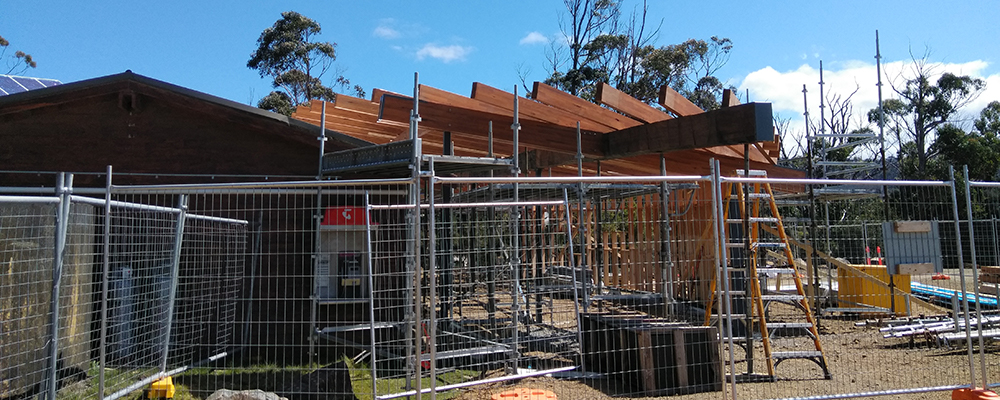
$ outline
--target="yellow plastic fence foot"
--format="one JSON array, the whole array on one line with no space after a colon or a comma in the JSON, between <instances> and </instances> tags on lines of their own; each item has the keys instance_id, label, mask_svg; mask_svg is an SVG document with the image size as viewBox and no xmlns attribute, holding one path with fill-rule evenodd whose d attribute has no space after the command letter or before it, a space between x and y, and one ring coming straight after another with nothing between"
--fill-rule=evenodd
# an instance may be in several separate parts
<instances>
[{"instance_id":1,"label":"yellow plastic fence foot","mask_svg":"<svg viewBox=\"0 0 1000 400\"><path fill-rule=\"evenodd\" d=\"M164 378L152 383L147 393L147 398L152 399L157 399L161 398L172 399L175 393L175 387L172 382L172 378L168 376L169 377Z\"/></svg>"}]
</instances>

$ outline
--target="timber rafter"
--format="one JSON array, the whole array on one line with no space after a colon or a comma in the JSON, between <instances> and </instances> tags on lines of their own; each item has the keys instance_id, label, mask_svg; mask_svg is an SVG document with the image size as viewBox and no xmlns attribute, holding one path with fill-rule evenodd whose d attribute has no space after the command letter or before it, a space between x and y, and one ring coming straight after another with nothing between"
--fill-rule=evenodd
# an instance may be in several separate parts
<instances>
[{"instance_id":1,"label":"timber rafter","mask_svg":"<svg viewBox=\"0 0 1000 400\"><path fill-rule=\"evenodd\" d=\"M743 167L747 156L752 168L769 170L769 176L800 177L801 172L778 167L774 163L781 147L773 132L770 103L740 104L730 91L722 109L705 112L669 87L661 89L658 108L641 102L607 84L599 84L595 103L576 97L545 84L536 82L529 98L519 96L520 149L512 150L513 136L512 130L514 94L477 82L468 97L424 85L420 86L420 135L423 139L425 153L432 154L442 151L444 132L450 133L457 155L486 156L488 125L493 124L494 156L509 157L516 153L526 157L528 170L562 173L576 168L576 124L580 124L582 152L590 171L597 172L595 161L601 161L600 173L631 175L659 175L659 161L661 154L666 158L668 174L707 174L708 158L717 158L724 165ZM408 96L375 88L371 100L339 95L336 101L327 103L326 128L375 143L382 144L410 138L408 128L413 99ZM297 109L293 117L317 125L322 121L322 102L315 101ZM744 154L744 144L748 144L748 153Z\"/></svg>"}]
</instances>

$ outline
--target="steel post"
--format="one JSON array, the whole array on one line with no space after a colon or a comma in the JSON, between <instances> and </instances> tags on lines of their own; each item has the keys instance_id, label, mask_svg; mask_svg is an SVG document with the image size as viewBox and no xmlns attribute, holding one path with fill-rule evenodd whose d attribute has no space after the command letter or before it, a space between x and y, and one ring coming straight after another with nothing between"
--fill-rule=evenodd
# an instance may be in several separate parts
<instances>
[{"instance_id":1,"label":"steel post","mask_svg":"<svg viewBox=\"0 0 1000 400\"><path fill-rule=\"evenodd\" d=\"M105 373L105 369L107 357L107 345L108 313L107 314L110 268L110 248L111 208L112 166L108 165L106 171L105 204L104 203L103 235L102 252L103 256L102 269L101 300L99 343L99 358L98 362L99 368L98 389L97 398L104 399L106 379Z\"/></svg>"},{"instance_id":2,"label":"steel post","mask_svg":"<svg viewBox=\"0 0 1000 400\"><path fill-rule=\"evenodd\" d=\"M960 223L959 217L958 202L953 166L949 166L950 185L953 211L953 218L956 235L956 242L959 268L962 299L968 299L966 285L966 281ZM962 300L962 307L964 311L966 321L965 326L966 340L968 351L970 379L970 385L975 386L976 379L975 374L974 354L972 348L970 319L971 315L968 305L968 301Z\"/></svg>"},{"instance_id":3,"label":"steel post","mask_svg":"<svg viewBox=\"0 0 1000 400\"><path fill-rule=\"evenodd\" d=\"M168 307L166 318L166 324L163 351L160 369L161 373L166 371L170 347L170 342L176 298L179 276L181 250L182 246L186 219L186 215L188 210L188 195L184 194L179 196L178 205L179 212L177 216L173 249L171 257L171 268L170 287L167 302Z\"/></svg>"},{"instance_id":4,"label":"steel post","mask_svg":"<svg viewBox=\"0 0 1000 400\"><path fill-rule=\"evenodd\" d=\"M57 184L56 193L60 200L57 208L54 244L54 252L50 309L50 328L48 346L48 352L49 362L46 380L46 394L48 400L55 400L58 387L58 353L61 283L63 268L63 258L65 254L66 240L68 232L68 221L70 213L70 202L73 180L73 174L60 173L57 178Z\"/></svg>"}]
</instances>

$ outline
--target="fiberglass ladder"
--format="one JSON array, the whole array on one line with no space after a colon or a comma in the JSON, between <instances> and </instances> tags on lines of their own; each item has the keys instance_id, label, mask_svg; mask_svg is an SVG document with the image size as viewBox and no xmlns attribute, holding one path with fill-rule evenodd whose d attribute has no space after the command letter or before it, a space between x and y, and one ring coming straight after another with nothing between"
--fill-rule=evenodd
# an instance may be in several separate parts
<instances>
[{"instance_id":1,"label":"fiberglass ladder","mask_svg":"<svg viewBox=\"0 0 1000 400\"><path fill-rule=\"evenodd\" d=\"M766 379L775 380L775 368L783 361L791 359L805 359L816 363L822 370L825 379L832 379L819 339L816 320L810 308L788 239L769 183L754 182L743 185L736 183L723 183L722 194L730 198L723 205L725 221L722 239L729 252L731 288L730 292L731 304L732 321L744 320L745 343L741 343L747 354L747 377L752 375L754 323L758 325L767 369ZM713 277L710 287L711 292L705 317L705 325L710 324L713 317L713 305L717 282ZM793 337L773 340L779 330L785 336L795 333L810 338L811 345L804 345ZM795 293L781 291L781 278L789 274L794 280ZM782 308L782 317L768 316L772 303L782 303L791 306ZM730 204L736 202L739 207L739 218L730 218ZM770 291L760 281L775 278L775 290ZM751 170L749 176L753 178L766 178L766 171ZM784 265L772 266L765 260L769 257ZM733 261L743 258L743 267L737 267ZM742 257L735 257L733 253L743 251ZM789 348L785 351L775 351L776 347ZM742 177L744 170L737 173Z\"/></svg>"}]
</instances>

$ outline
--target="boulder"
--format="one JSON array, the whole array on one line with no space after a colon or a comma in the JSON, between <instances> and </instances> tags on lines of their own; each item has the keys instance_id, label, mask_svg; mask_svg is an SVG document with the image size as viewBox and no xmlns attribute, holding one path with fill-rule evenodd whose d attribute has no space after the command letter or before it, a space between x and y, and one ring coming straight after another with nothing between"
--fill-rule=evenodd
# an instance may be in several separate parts
<instances>
[{"instance_id":1,"label":"boulder","mask_svg":"<svg viewBox=\"0 0 1000 400\"><path fill-rule=\"evenodd\" d=\"M208 397L207 400L288 400L287 398L278 396L277 394L270 392L265 392L259 389L255 390L234 391L226 389L220 389Z\"/></svg>"}]
</instances>

